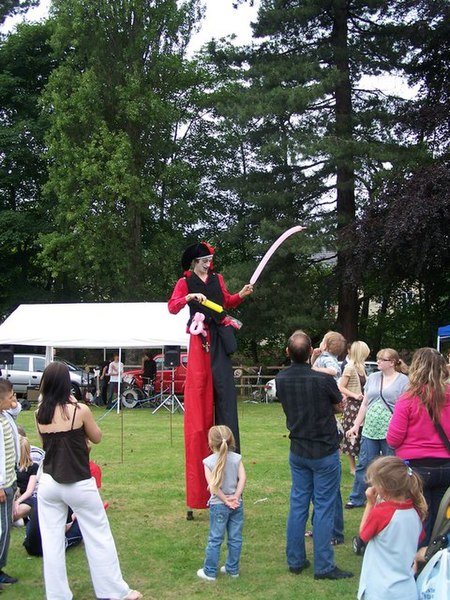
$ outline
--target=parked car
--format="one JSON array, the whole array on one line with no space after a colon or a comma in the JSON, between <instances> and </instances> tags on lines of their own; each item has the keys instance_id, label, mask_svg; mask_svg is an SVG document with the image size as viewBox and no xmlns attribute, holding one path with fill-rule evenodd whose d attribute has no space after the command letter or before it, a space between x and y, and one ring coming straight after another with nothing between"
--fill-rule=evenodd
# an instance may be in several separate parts
<instances>
[{"instance_id":1,"label":"parked car","mask_svg":"<svg viewBox=\"0 0 450 600\"><path fill-rule=\"evenodd\" d=\"M266 383L265 387L266 399L270 402L278 401L276 393L276 379L271 379ZM365 367L367 376L377 371L378 371L378 366L376 361L365 361Z\"/></svg>"},{"instance_id":2,"label":"parked car","mask_svg":"<svg viewBox=\"0 0 450 600\"><path fill-rule=\"evenodd\" d=\"M365 367L367 376L368 376L375 372L379 370L378 367L378 365L376 361L366 361L365 363Z\"/></svg>"},{"instance_id":3,"label":"parked car","mask_svg":"<svg viewBox=\"0 0 450 600\"><path fill-rule=\"evenodd\" d=\"M28 387L34 387L39 386L45 366L45 356L34 354L14 354L14 363L11 365L1 365L2 377L8 379L14 387L14 391L19 395L26 396ZM89 374L66 359L57 356L53 359L63 363L68 367L72 384L72 393L78 400L82 400L82 389L89 385Z\"/></svg>"},{"instance_id":4,"label":"parked car","mask_svg":"<svg viewBox=\"0 0 450 600\"><path fill-rule=\"evenodd\" d=\"M172 369L164 366L164 358L163 354L159 354L154 357L157 367L157 372L154 384L154 394L161 393L161 383L163 383L162 390L165 393L170 393L172 381ZM184 388L186 379L188 352L180 352L180 365L174 368L174 393L177 395L184 395ZM134 382L141 390L143 387L142 368L125 371L123 375L123 380L125 384L131 384Z\"/></svg>"}]
</instances>

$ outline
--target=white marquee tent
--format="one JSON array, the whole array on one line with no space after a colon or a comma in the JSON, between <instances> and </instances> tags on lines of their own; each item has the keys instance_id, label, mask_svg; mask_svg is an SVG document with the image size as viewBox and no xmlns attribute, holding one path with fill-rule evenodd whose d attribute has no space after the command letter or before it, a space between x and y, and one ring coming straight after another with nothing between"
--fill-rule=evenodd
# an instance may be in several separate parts
<instances>
[{"instance_id":1,"label":"white marquee tent","mask_svg":"<svg viewBox=\"0 0 450 600\"><path fill-rule=\"evenodd\" d=\"M174 316L169 313L166 303L88 303L66 304L21 304L0 326L0 344L11 345L34 345L50 347L79 348L140 348L163 347L169 345L179 345L187 348L189 336L186 332L186 324L188 320L188 310L184 309Z\"/></svg>"},{"instance_id":2,"label":"white marquee tent","mask_svg":"<svg viewBox=\"0 0 450 600\"><path fill-rule=\"evenodd\" d=\"M170 345L187 347L189 338L186 332L186 324L189 317L187 307L175 315L170 314L166 303L78 303L76 304L42 304L20 305L0 326L0 345L18 345L45 346L47 364L53 359L53 348L107 348L119 350L120 361L122 348L163 348ZM117 403L117 411L120 411L120 403ZM120 382L118 393L120 398Z\"/></svg>"}]
</instances>

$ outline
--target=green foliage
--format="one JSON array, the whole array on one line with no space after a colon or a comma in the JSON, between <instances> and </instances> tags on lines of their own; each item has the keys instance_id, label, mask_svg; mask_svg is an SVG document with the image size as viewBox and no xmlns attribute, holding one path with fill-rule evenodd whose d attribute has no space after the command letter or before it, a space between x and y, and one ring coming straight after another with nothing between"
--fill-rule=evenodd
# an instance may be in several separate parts
<instances>
[{"instance_id":1,"label":"green foliage","mask_svg":"<svg viewBox=\"0 0 450 600\"><path fill-rule=\"evenodd\" d=\"M42 154L45 149L44 136L48 126L48 119L40 113L39 102L41 94L55 63L51 55L49 40L51 33L51 23L28 25L20 25L15 33L0 41L0 168L0 253L2 257L2 289L0 293L0 314L5 314L22 302L51 299L46 273L41 270L37 261L37 255L40 249L38 240L40 233L48 231L51 226L48 211L49 206L42 196L42 188L47 178L47 169Z\"/></svg>"},{"instance_id":2,"label":"green foliage","mask_svg":"<svg viewBox=\"0 0 450 600\"><path fill-rule=\"evenodd\" d=\"M6 314L19 303L32 301L165 300L180 273L179 260L185 245L203 238L217 248L216 264L232 292L240 289L272 242L287 228L300 223L308 228L281 247L256 285L255 294L234 312L245 324L239 333L240 349L255 362L282 360L285 336L299 326L318 338L327 328L339 328L352 340L358 327L374 347L397 336L400 345L431 343L434 328L448 312L448 76L448 4L443 0L365 0L305 1L262 0L254 30L254 45L237 49L225 41L208 43L201 53L188 60L185 49L202 16L201 0L54 0L49 21L41 25L23 25L0 41L0 238L4 285L0 294L0 314ZM365 77L388 73L404 74L419 90L418 97L408 101L367 88ZM324 249L338 260L327 262L318 258ZM5 11L26 3L8 2Z\"/></svg>"},{"instance_id":3,"label":"green foliage","mask_svg":"<svg viewBox=\"0 0 450 600\"><path fill-rule=\"evenodd\" d=\"M0 25L2 25L7 17L9 17L26 12L30 7L36 6L39 2L39 0L2 0L0 7Z\"/></svg>"},{"instance_id":4,"label":"green foliage","mask_svg":"<svg viewBox=\"0 0 450 600\"><path fill-rule=\"evenodd\" d=\"M45 190L59 199L55 208L56 230L40 239L44 247L42 259L55 278L68 277L75 280L82 299L124 300L155 299L167 290L174 269L155 275L158 258L164 252L160 243L167 235L175 241L180 237L180 228L195 224L199 216L194 197L198 184L197 167L190 159L193 142L185 131L196 118L195 85L201 85L201 74L184 57L186 43L199 14L198 2L194 0L178 5L174 0L122 2L118 0L93 4L82 0L58 0L53 7L55 30L53 41L54 52L61 57L61 65L53 73L42 100L52 125L48 136L49 180Z\"/></svg>"}]
</instances>

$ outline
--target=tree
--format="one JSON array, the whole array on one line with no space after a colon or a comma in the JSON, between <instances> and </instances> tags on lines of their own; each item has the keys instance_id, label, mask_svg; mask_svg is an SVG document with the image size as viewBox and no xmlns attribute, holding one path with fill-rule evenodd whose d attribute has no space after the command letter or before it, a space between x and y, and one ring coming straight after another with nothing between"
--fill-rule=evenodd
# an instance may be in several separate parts
<instances>
[{"instance_id":1,"label":"tree","mask_svg":"<svg viewBox=\"0 0 450 600\"><path fill-rule=\"evenodd\" d=\"M31 25L23 24L18 26L17 31L4 38L0 43L0 244L0 253L2 257L2 291L0 295L0 314L4 314L22 302L49 299L48 274L41 269L37 261L39 250L38 237L44 231L48 231L50 226L47 209L40 190L48 177L43 153L45 149L44 138L49 122L40 112L39 101L42 91L55 64L49 43L51 32L51 23Z\"/></svg>"},{"instance_id":2,"label":"tree","mask_svg":"<svg viewBox=\"0 0 450 600\"><path fill-rule=\"evenodd\" d=\"M13 16L17 14L21 14L24 13L31 7L38 5L39 0L3 0L0 6L0 25L2 25L7 17Z\"/></svg>"},{"instance_id":3,"label":"tree","mask_svg":"<svg viewBox=\"0 0 450 600\"><path fill-rule=\"evenodd\" d=\"M392 3L386 1L338 0L306 0L300 3L288 0L262 0L253 36L259 44L232 54L233 63L241 68L240 75L245 82L234 103L227 108L226 115L236 114L239 123L246 119L248 131L244 142L251 148L246 163L245 200L251 216L259 224L269 221L272 226L259 231L278 230L297 221L307 225L312 234L322 230L327 248L336 248L337 258L334 282L338 307L336 326L349 340L356 339L358 323L358 293L360 282L348 276L355 258L353 241L345 235L346 228L357 221L359 211L377 188L387 172L384 165L389 161L396 164L418 162L421 151L395 129L395 112L400 101L364 88L363 77L401 69L405 48L411 47L405 40L405 28ZM260 244L261 238L256 235L249 243ZM260 181L260 190L251 187L254 181ZM221 51L216 51L218 65L222 59ZM332 284L329 298L334 296Z\"/></svg>"},{"instance_id":4,"label":"tree","mask_svg":"<svg viewBox=\"0 0 450 600\"><path fill-rule=\"evenodd\" d=\"M446 2L422 0L413 4L415 19L411 22L408 35L416 49L414 53L405 54L404 67L412 83L419 86L418 96L405 104L397 115L399 128L425 148L421 164L394 168L379 190L371 199L356 228L351 228L346 234L357 244L353 273L363 281L366 293L370 291L380 306L379 314L369 319L368 330L376 346L388 343L410 348L425 345L434 345L437 327L442 324L441 320L450 310L449 279L450 241L448 232L450 226L449 129L448 114L450 109L449 82L450 45L447 34L449 8ZM403 8L408 11L412 4L406 1Z\"/></svg>"},{"instance_id":5,"label":"tree","mask_svg":"<svg viewBox=\"0 0 450 600\"><path fill-rule=\"evenodd\" d=\"M85 0L56 0L52 12L55 23L54 48L62 63L52 75L44 96L44 102L52 126L47 139L49 147L50 175L46 190L57 198L55 212L56 231L42 237L44 263L57 279L65 277L75 281L81 298L101 300L155 299L166 294L174 275L185 231L198 222L199 209L195 198L198 184L197 165L193 159L194 145L190 137L201 133L195 125L198 111L197 100L203 82L195 64L185 60L186 44L200 14L197 0L178 3L174 0L105 0L95 3Z\"/></svg>"}]
</instances>

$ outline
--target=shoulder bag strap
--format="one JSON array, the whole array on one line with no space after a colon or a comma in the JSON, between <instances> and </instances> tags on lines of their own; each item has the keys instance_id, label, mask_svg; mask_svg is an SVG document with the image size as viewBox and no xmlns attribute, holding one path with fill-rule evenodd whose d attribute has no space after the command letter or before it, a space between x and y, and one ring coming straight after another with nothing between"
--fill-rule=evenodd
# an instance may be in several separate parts
<instances>
[{"instance_id":1,"label":"shoulder bag strap","mask_svg":"<svg viewBox=\"0 0 450 600\"><path fill-rule=\"evenodd\" d=\"M428 408L427 406L427 411L434 426L439 436L447 449L447 450L450 454L450 441L444 431L440 423L434 421Z\"/></svg>"},{"instance_id":2,"label":"shoulder bag strap","mask_svg":"<svg viewBox=\"0 0 450 600\"><path fill-rule=\"evenodd\" d=\"M383 376L381 373L380 384L380 389L379 393L380 397L386 406L389 410L391 414L393 414L393 410L384 398L382 394L383 382Z\"/></svg>"},{"instance_id":3,"label":"shoulder bag strap","mask_svg":"<svg viewBox=\"0 0 450 600\"><path fill-rule=\"evenodd\" d=\"M73 430L75 421L76 413L76 412L78 408L78 402L74 403L74 408L72 420L71 426L71 430Z\"/></svg>"}]
</instances>

